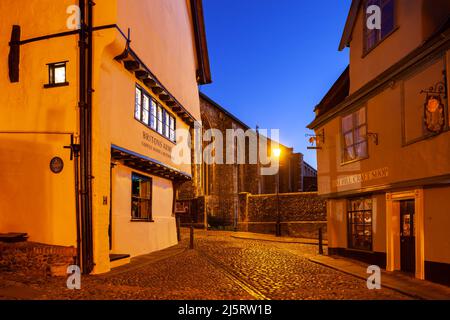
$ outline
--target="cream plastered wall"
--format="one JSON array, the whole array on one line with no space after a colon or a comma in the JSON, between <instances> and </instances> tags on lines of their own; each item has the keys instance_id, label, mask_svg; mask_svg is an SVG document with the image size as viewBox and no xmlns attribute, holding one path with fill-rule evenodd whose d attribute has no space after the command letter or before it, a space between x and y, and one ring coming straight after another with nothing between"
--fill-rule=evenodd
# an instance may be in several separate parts
<instances>
[{"instance_id":1,"label":"cream plastered wall","mask_svg":"<svg viewBox=\"0 0 450 320\"><path fill-rule=\"evenodd\" d=\"M78 0L2 0L0 3L0 11L2 19L0 21L2 38L4 32L6 36L6 33L9 41L12 24L17 24L22 26L22 39L26 39L31 38L68 31L66 22L69 15L66 14L67 8L71 5L78 4ZM107 0L99 0L102 1L109 1ZM2 46L5 44L2 41Z\"/></svg>"},{"instance_id":2,"label":"cream plastered wall","mask_svg":"<svg viewBox=\"0 0 450 320\"><path fill-rule=\"evenodd\" d=\"M8 135L0 134L0 165L2 169L0 173L0 233L17 232L23 232L28 233L30 241L55 245L70 246L76 246L76 229L74 167L69 152L62 147L70 143L69 137L64 135L34 135L22 134ZM52 173L49 168L50 160L57 155L64 160L64 170L58 174Z\"/></svg>"},{"instance_id":3,"label":"cream plastered wall","mask_svg":"<svg viewBox=\"0 0 450 320\"><path fill-rule=\"evenodd\" d=\"M446 0L398 0L396 5L397 7L396 18L398 29L365 56L363 46L363 38L365 18L364 10L361 8L354 28L350 45L350 75L351 83L350 94L356 91L368 82L397 62L413 50L421 45L447 18L450 11L450 2Z\"/></svg>"},{"instance_id":4,"label":"cream plastered wall","mask_svg":"<svg viewBox=\"0 0 450 320\"><path fill-rule=\"evenodd\" d=\"M450 263L450 239L449 235L450 225L450 187L443 187L441 188L432 188L424 190L424 234L425 238L424 242L425 246L425 260L427 261L445 263Z\"/></svg>"},{"instance_id":5,"label":"cream plastered wall","mask_svg":"<svg viewBox=\"0 0 450 320\"><path fill-rule=\"evenodd\" d=\"M132 257L163 249L177 244L176 228L175 219L172 215L173 190L171 181L150 175L152 179L152 210L154 222L131 222L131 178L132 172L139 173L148 176L147 174L134 170L122 165L117 165L113 170L113 221L112 225L113 243L112 251L115 253L126 254L130 254Z\"/></svg>"},{"instance_id":6,"label":"cream plastered wall","mask_svg":"<svg viewBox=\"0 0 450 320\"><path fill-rule=\"evenodd\" d=\"M347 248L348 244L347 229L347 204L346 200L327 200L327 222L328 244L329 248Z\"/></svg>"},{"instance_id":7,"label":"cream plastered wall","mask_svg":"<svg viewBox=\"0 0 450 320\"><path fill-rule=\"evenodd\" d=\"M189 0L118 0L118 25L125 30L131 28L131 46L157 77L178 100L196 119L200 119L200 113L198 89L196 78L196 54Z\"/></svg>"},{"instance_id":8,"label":"cream plastered wall","mask_svg":"<svg viewBox=\"0 0 450 320\"><path fill-rule=\"evenodd\" d=\"M402 116L402 105L407 99L403 99L403 89L404 85L417 88L427 88L441 79L437 76L429 77L425 83L421 77L413 77L396 83L360 106L367 106L368 132L378 134L379 145L375 144L372 138L368 138L368 150L369 158L348 164L341 164L341 152L340 117L336 117L324 126L326 139L322 150L318 150L319 184L319 194L324 195L339 192L357 190L369 187L382 186L391 183L444 175L450 173L450 163L447 158L450 153L450 132L445 132L435 137L427 139L408 145L403 145L402 132L402 123L420 123L421 119L410 119L418 114L405 112L405 117ZM365 181L337 186L337 179L350 177L361 174L386 169L387 174ZM405 109L415 108L425 103L425 96L417 93L412 103L404 104ZM420 72L425 72L436 64L433 65ZM316 132L320 132L321 128Z\"/></svg>"},{"instance_id":9,"label":"cream plastered wall","mask_svg":"<svg viewBox=\"0 0 450 320\"><path fill-rule=\"evenodd\" d=\"M373 251L378 252L386 252L386 205L385 194L376 194L372 196L373 204L373 220L372 224L373 242Z\"/></svg>"},{"instance_id":10,"label":"cream plastered wall","mask_svg":"<svg viewBox=\"0 0 450 320\"><path fill-rule=\"evenodd\" d=\"M332 248L348 248L348 234L347 230L348 226L347 209L348 203L346 199L334 199L327 202L328 239L329 247ZM386 203L384 194L376 194L371 196L373 203L372 218L373 252L386 252Z\"/></svg>"},{"instance_id":11,"label":"cream plastered wall","mask_svg":"<svg viewBox=\"0 0 450 320\"><path fill-rule=\"evenodd\" d=\"M137 83L140 86L170 112L172 110L167 107L147 88L139 81L119 63L114 60L114 56L109 52L105 52L102 61L98 90L102 98L99 102L103 114L99 114L100 120L99 125L102 129L101 134L108 136L108 142L149 157L158 161L166 165L177 169L188 174L191 174L191 166L189 162L179 164L171 159L171 151L177 145L135 119L134 115L135 103L135 91ZM189 126L179 117L176 114L170 113L176 118L176 125L177 129L189 130ZM152 139L154 139L159 142L155 144ZM181 139L178 143L185 143ZM190 153L187 158L190 159Z\"/></svg>"},{"instance_id":12,"label":"cream plastered wall","mask_svg":"<svg viewBox=\"0 0 450 320\"><path fill-rule=\"evenodd\" d=\"M13 1L5 0L0 2L0 54L5 60L0 65L0 133L0 162L1 166L0 179L0 232L28 232L30 240L50 244L71 246L76 244L75 195L73 162L69 161L70 151L62 148L70 143L70 137L67 133L77 133L77 40L76 36L45 40L21 46L20 61L20 83L9 83L7 61L12 25L21 25L21 40L66 31L66 9L73 1L36 0L32 1L18 0ZM70 85L66 87L44 89L44 84L48 83L48 69L47 64L67 60L67 78ZM64 161L64 170L58 175L51 173L49 166L51 158L60 156Z\"/></svg>"},{"instance_id":13,"label":"cream plastered wall","mask_svg":"<svg viewBox=\"0 0 450 320\"><path fill-rule=\"evenodd\" d=\"M110 271L108 230L109 222L109 209L111 145L114 144L157 160L167 165L176 167L190 175L191 168L189 164L176 166L170 158L153 151L143 145L143 132L170 146L170 142L134 119L134 107L136 78L113 58L125 50L126 43L122 36L114 29L95 31L94 46L94 77L93 114L93 173L95 177L93 183L94 258L95 264L94 274ZM193 50L194 39L189 20L189 10L185 1L136 1L134 5L130 5L130 1L114 1L117 6L105 0L99 0L94 9L95 25L117 23L124 32L131 28L132 48L165 86L194 116L200 119L199 99L195 73L196 68ZM159 248L172 243L163 239L176 237L175 229L171 227L158 228L158 241L151 237L142 239L146 249ZM170 188L170 209L167 205L161 207L160 215L171 215L171 206L173 192ZM178 117L177 128L188 128ZM158 197L160 190L156 189L154 197ZM165 18L165 25L159 19ZM122 229L126 232L134 230ZM131 188L131 181L127 182ZM137 246L137 250L143 247ZM141 253L147 253L144 249ZM162 235L163 230L167 233ZM158 201L154 200L158 206Z\"/></svg>"},{"instance_id":14,"label":"cream plastered wall","mask_svg":"<svg viewBox=\"0 0 450 320\"><path fill-rule=\"evenodd\" d=\"M96 48L105 48L103 52L96 51L96 60L99 64L95 74L95 88L93 118L94 116L93 139L94 179L93 183L94 233L94 255L96 262L95 273L101 273L109 270L109 242L108 237L109 215L109 201L106 206L103 201L104 197L109 198L110 178L111 145L115 145L156 160L168 166L176 168L188 174L192 173L190 163L179 165L172 162L169 150L154 145L143 137L144 133L156 139L170 148L176 147L173 143L134 119L135 87L138 80L113 58L125 48L125 41L113 30L96 32ZM177 116L177 128L189 128ZM167 233L176 231L167 229ZM155 147L154 151L148 146Z\"/></svg>"}]
</instances>

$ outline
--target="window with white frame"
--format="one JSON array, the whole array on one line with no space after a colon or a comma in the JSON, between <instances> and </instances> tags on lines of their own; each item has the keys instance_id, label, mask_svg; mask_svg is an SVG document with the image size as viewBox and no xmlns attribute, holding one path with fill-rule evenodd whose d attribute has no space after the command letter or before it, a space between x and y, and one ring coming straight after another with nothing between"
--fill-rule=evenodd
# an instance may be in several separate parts
<instances>
[{"instance_id":1,"label":"window with white frame","mask_svg":"<svg viewBox=\"0 0 450 320\"><path fill-rule=\"evenodd\" d=\"M344 163L350 162L366 158L368 157L367 125L366 112L366 108L364 107L357 111L350 114L346 116L342 117L341 121L342 141L343 148L342 153L343 154L342 161Z\"/></svg>"},{"instance_id":2,"label":"window with white frame","mask_svg":"<svg viewBox=\"0 0 450 320\"><path fill-rule=\"evenodd\" d=\"M176 118L168 111L164 108L144 90L140 87L136 85L135 102L135 119L139 121L151 129L157 132L169 140L175 143L176 139L175 133L176 127Z\"/></svg>"},{"instance_id":3,"label":"window with white frame","mask_svg":"<svg viewBox=\"0 0 450 320\"><path fill-rule=\"evenodd\" d=\"M52 63L48 64L48 74L49 78L48 80L48 84L45 84L44 87L47 88L65 86L70 85L67 81L67 61L62 61L64 62Z\"/></svg>"},{"instance_id":4,"label":"window with white frame","mask_svg":"<svg viewBox=\"0 0 450 320\"><path fill-rule=\"evenodd\" d=\"M359 199L352 199L348 201L348 234L349 248L363 250L372 251L372 225L373 215L372 211L373 205L371 198L361 198Z\"/></svg>"}]
</instances>

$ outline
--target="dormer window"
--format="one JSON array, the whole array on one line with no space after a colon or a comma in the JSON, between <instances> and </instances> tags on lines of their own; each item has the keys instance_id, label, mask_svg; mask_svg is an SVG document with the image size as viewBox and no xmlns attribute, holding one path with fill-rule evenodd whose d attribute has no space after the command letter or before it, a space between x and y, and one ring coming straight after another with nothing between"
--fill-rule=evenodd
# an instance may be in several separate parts
<instances>
[{"instance_id":1,"label":"dormer window","mask_svg":"<svg viewBox=\"0 0 450 320\"><path fill-rule=\"evenodd\" d=\"M366 54L375 47L393 32L395 28L395 0L367 0L365 7L365 12L367 12L367 8L374 5L380 7L381 19L381 29L369 29L367 26L367 19L364 19L364 50Z\"/></svg>"}]
</instances>

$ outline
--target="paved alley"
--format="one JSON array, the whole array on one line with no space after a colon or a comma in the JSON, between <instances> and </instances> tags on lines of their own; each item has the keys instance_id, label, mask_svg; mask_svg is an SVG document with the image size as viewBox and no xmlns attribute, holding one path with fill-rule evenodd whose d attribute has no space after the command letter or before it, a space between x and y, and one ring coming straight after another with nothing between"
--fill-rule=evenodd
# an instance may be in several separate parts
<instances>
[{"instance_id":1,"label":"paved alley","mask_svg":"<svg viewBox=\"0 0 450 320\"><path fill-rule=\"evenodd\" d=\"M330 299L409 299L409 297L386 288L379 290L368 290L365 281L357 278L312 262L307 258L317 254L317 246L309 244L261 241L235 238L231 232L196 231L195 250L189 250L189 237L187 230L183 230L183 240L177 247L169 249L161 258L143 263L132 263L101 276L83 276L81 290L73 291L66 289L66 278L33 277L23 274L0 272L0 299L149 299L153 300L210 299L271 299L307 300Z\"/></svg>"}]
</instances>

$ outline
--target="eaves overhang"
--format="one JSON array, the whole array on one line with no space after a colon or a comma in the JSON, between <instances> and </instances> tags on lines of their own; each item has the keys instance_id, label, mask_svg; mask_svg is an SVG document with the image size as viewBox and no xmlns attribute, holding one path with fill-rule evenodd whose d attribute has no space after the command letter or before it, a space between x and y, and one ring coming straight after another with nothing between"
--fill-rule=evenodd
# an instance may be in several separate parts
<instances>
[{"instance_id":1,"label":"eaves overhang","mask_svg":"<svg viewBox=\"0 0 450 320\"><path fill-rule=\"evenodd\" d=\"M146 156L140 154L112 144L111 149L111 161L117 161L122 162L125 166L144 172L148 174L156 176L173 181L178 182L182 182L191 181L193 176L180 170L164 164L159 161Z\"/></svg>"},{"instance_id":2,"label":"eaves overhang","mask_svg":"<svg viewBox=\"0 0 450 320\"><path fill-rule=\"evenodd\" d=\"M352 39L352 35L356 22L358 15L359 10L361 6L362 2L361 0L353 0L352 2L346 22L341 40L339 46L339 51L341 51L345 48L348 47Z\"/></svg>"},{"instance_id":3,"label":"eaves overhang","mask_svg":"<svg viewBox=\"0 0 450 320\"><path fill-rule=\"evenodd\" d=\"M319 116L306 127L312 130L316 130L329 121L338 116L343 112L354 106L362 103L371 97L374 96L399 79L413 69L418 67L427 61L431 61L446 51L450 49L450 19L441 30L439 30L422 45L413 51L398 62L389 68L374 79L355 92L349 95L346 99L324 114Z\"/></svg>"},{"instance_id":4,"label":"eaves overhang","mask_svg":"<svg viewBox=\"0 0 450 320\"><path fill-rule=\"evenodd\" d=\"M134 75L137 80L142 82L148 90L152 91L159 99L187 124L191 127L193 127L196 120L191 114L158 79L150 69L138 56L132 49L128 42L123 53L115 57L115 60L122 64L126 70Z\"/></svg>"}]
</instances>

